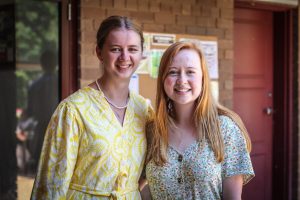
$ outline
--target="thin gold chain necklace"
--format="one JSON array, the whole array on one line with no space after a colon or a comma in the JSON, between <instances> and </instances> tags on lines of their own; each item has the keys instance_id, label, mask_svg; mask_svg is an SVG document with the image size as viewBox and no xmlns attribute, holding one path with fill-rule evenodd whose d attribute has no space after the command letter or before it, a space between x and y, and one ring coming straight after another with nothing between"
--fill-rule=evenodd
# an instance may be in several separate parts
<instances>
[{"instance_id":1,"label":"thin gold chain necklace","mask_svg":"<svg viewBox=\"0 0 300 200\"><path fill-rule=\"evenodd\" d=\"M115 108L118 109L122 109L127 108L129 100L129 98L128 96L127 101L125 105L123 106L119 106L115 104L107 97L106 97L104 93L101 89L98 82L98 78L96 81L96 84L99 91L102 91L103 95L107 102Z\"/></svg>"}]
</instances>

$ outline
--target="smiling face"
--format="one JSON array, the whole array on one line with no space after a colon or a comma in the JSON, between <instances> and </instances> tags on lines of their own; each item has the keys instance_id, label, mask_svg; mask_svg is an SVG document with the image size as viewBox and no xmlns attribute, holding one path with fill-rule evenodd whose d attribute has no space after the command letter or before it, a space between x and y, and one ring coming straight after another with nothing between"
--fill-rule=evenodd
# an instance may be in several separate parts
<instances>
[{"instance_id":1,"label":"smiling face","mask_svg":"<svg viewBox=\"0 0 300 200\"><path fill-rule=\"evenodd\" d=\"M174 57L173 61L167 68L167 72L166 77L164 81L164 89L168 97L174 102L174 106L180 106L190 104L194 104L196 99L198 98L201 93L202 87L202 75L201 64L199 54L195 50L189 49L183 49L178 52Z\"/></svg>"},{"instance_id":2,"label":"smiling face","mask_svg":"<svg viewBox=\"0 0 300 200\"><path fill-rule=\"evenodd\" d=\"M142 53L141 40L140 35L134 31L122 28L120 29L115 29L110 32L105 40L102 50L97 47L97 55L100 60L103 64L104 68L104 76L108 76L109 78L124 79L130 79L131 75L135 72L142 57Z\"/></svg>"}]
</instances>

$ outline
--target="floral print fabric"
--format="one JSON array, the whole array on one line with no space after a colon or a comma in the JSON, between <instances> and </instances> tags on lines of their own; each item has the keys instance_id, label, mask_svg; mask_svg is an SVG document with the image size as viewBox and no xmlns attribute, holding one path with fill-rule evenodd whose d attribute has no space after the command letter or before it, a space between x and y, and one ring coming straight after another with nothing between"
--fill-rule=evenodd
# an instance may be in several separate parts
<instances>
[{"instance_id":1,"label":"floral print fabric","mask_svg":"<svg viewBox=\"0 0 300 200\"><path fill-rule=\"evenodd\" d=\"M251 160L249 154L246 149L246 143L237 125L228 117L224 116L220 116L219 119L225 145L225 157L223 163L218 163L211 148L207 142L202 142L196 141L192 144L181 154L174 149L173 147L169 146L168 151L168 163L161 167L156 165L152 160L146 165L146 175L153 200L193 200L217 200L222 198L222 180L231 176L242 174L244 183L245 185L254 175Z\"/></svg>"},{"instance_id":2,"label":"floral print fabric","mask_svg":"<svg viewBox=\"0 0 300 200\"><path fill-rule=\"evenodd\" d=\"M137 94L131 93L129 102L122 127L104 97L102 92L89 87L85 87L61 102L52 117L47 129L39 165L39 169L35 181L31 199L45 200L68 199L84 200L95 199L141 199L138 189L138 181L141 174L146 152L145 123L148 114L149 104L146 100Z\"/></svg>"}]
</instances>

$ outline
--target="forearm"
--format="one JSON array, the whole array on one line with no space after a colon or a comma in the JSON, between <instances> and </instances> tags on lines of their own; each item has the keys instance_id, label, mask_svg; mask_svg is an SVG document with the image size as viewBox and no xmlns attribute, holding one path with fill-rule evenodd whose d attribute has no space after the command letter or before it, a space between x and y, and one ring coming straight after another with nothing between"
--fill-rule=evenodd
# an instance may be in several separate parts
<instances>
[{"instance_id":1,"label":"forearm","mask_svg":"<svg viewBox=\"0 0 300 200\"><path fill-rule=\"evenodd\" d=\"M224 179L223 184L223 200L241 200L242 190L243 184L243 180L242 175L235 175L237 176L228 177Z\"/></svg>"},{"instance_id":2,"label":"forearm","mask_svg":"<svg viewBox=\"0 0 300 200\"><path fill-rule=\"evenodd\" d=\"M143 180L145 180L145 184L143 185L142 189L140 189L141 196L142 200L152 200L152 199L149 186L147 183L146 179Z\"/></svg>"}]
</instances>

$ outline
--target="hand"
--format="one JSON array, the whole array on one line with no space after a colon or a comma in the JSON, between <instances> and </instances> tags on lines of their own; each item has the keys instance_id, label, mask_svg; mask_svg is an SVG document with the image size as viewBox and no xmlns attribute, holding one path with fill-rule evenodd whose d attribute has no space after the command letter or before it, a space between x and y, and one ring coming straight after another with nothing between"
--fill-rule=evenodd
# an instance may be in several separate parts
<instances>
[{"instance_id":1,"label":"hand","mask_svg":"<svg viewBox=\"0 0 300 200\"><path fill-rule=\"evenodd\" d=\"M22 131L20 130L16 132L16 135L17 139L21 141L22 142L26 141L27 139L27 135L25 131Z\"/></svg>"}]
</instances>

